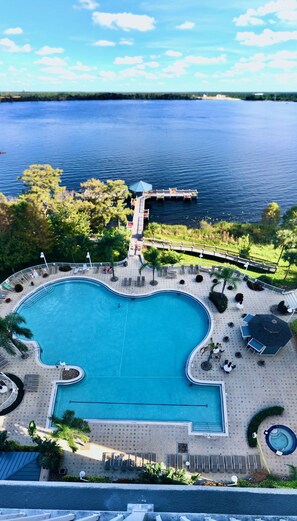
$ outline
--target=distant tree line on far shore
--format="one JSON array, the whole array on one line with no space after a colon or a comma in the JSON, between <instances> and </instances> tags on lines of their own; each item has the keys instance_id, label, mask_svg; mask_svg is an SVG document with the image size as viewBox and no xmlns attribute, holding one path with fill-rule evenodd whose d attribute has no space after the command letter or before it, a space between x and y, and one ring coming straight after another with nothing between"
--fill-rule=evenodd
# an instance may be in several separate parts
<instances>
[{"instance_id":1,"label":"distant tree line on far shore","mask_svg":"<svg viewBox=\"0 0 297 521\"><path fill-rule=\"evenodd\" d=\"M36 101L73 101L78 100L82 101L93 100L196 100L215 98L217 95L220 99L229 98L239 99L249 101L274 101L297 102L297 92L265 92L261 93L245 92L123 92L32 92L24 92L0 92L0 102L13 102Z\"/></svg>"}]
</instances>

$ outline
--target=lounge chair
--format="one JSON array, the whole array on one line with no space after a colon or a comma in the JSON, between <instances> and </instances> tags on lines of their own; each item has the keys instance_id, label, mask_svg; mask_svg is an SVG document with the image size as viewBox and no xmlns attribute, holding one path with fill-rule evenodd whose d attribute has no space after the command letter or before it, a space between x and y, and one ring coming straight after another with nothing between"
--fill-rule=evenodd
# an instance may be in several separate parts
<instances>
[{"instance_id":1,"label":"lounge chair","mask_svg":"<svg viewBox=\"0 0 297 521\"><path fill-rule=\"evenodd\" d=\"M2 288L5 290L9 291L13 291L13 289L7 282L3 282L5 283L2 283Z\"/></svg>"},{"instance_id":2,"label":"lounge chair","mask_svg":"<svg viewBox=\"0 0 297 521\"><path fill-rule=\"evenodd\" d=\"M38 374L26 374L24 377L24 390L27 391L32 392L36 392L38 391L39 383L39 378L40 378Z\"/></svg>"},{"instance_id":3,"label":"lounge chair","mask_svg":"<svg viewBox=\"0 0 297 521\"><path fill-rule=\"evenodd\" d=\"M251 336L250 330L248 325L242 325L244 326L240 326L241 334L241 335L243 339L250 338Z\"/></svg>"},{"instance_id":4,"label":"lounge chair","mask_svg":"<svg viewBox=\"0 0 297 521\"><path fill-rule=\"evenodd\" d=\"M180 274L183 274L181 275L185 274L185 267L183 266L181 266L180 270Z\"/></svg>"},{"instance_id":5,"label":"lounge chair","mask_svg":"<svg viewBox=\"0 0 297 521\"><path fill-rule=\"evenodd\" d=\"M196 462L196 466L195 470L199 472L204 472L205 469L204 456L199 455L195 457Z\"/></svg>"},{"instance_id":6,"label":"lounge chair","mask_svg":"<svg viewBox=\"0 0 297 521\"><path fill-rule=\"evenodd\" d=\"M130 277L129 276L128 283L127 285L130 286L132 285L132 278Z\"/></svg>"},{"instance_id":7,"label":"lounge chair","mask_svg":"<svg viewBox=\"0 0 297 521\"><path fill-rule=\"evenodd\" d=\"M111 468L111 459L110 455L107 455L104 463L104 469L106 470L110 470Z\"/></svg>"},{"instance_id":8,"label":"lounge chair","mask_svg":"<svg viewBox=\"0 0 297 521\"><path fill-rule=\"evenodd\" d=\"M205 470L203 470L207 473L210 472L210 456L204 456L204 466Z\"/></svg>"},{"instance_id":9,"label":"lounge chair","mask_svg":"<svg viewBox=\"0 0 297 521\"><path fill-rule=\"evenodd\" d=\"M219 468L219 464L218 457L217 455L211 455L210 458L210 466L211 472L217 473Z\"/></svg>"},{"instance_id":10,"label":"lounge chair","mask_svg":"<svg viewBox=\"0 0 297 521\"><path fill-rule=\"evenodd\" d=\"M239 473L240 471L240 463L239 456L233 456L233 468L234 472Z\"/></svg>"},{"instance_id":11,"label":"lounge chair","mask_svg":"<svg viewBox=\"0 0 297 521\"><path fill-rule=\"evenodd\" d=\"M247 314L243 319L244 322L248 323L254 316L253 314Z\"/></svg>"},{"instance_id":12,"label":"lounge chair","mask_svg":"<svg viewBox=\"0 0 297 521\"><path fill-rule=\"evenodd\" d=\"M190 455L189 458L190 465L189 467L189 471L191 472L195 472L196 470L196 457L194 455Z\"/></svg>"},{"instance_id":13,"label":"lounge chair","mask_svg":"<svg viewBox=\"0 0 297 521\"><path fill-rule=\"evenodd\" d=\"M128 284L128 280L126 276L123 280L123 285L125 288Z\"/></svg>"},{"instance_id":14,"label":"lounge chair","mask_svg":"<svg viewBox=\"0 0 297 521\"><path fill-rule=\"evenodd\" d=\"M226 456L224 457L225 463L225 469L227 473L231 473L233 470L233 465L231 456Z\"/></svg>"},{"instance_id":15,"label":"lounge chair","mask_svg":"<svg viewBox=\"0 0 297 521\"><path fill-rule=\"evenodd\" d=\"M247 471L246 458L245 456L239 456L240 469L240 473L242 474L246 474Z\"/></svg>"},{"instance_id":16,"label":"lounge chair","mask_svg":"<svg viewBox=\"0 0 297 521\"><path fill-rule=\"evenodd\" d=\"M249 349L249 347L253 350L258 353L262 353L265 348L265 345L253 338L248 342L247 346Z\"/></svg>"},{"instance_id":17,"label":"lounge chair","mask_svg":"<svg viewBox=\"0 0 297 521\"><path fill-rule=\"evenodd\" d=\"M255 465L256 469L254 470L258 471L262 470L263 466L261 459L259 454L255 454Z\"/></svg>"},{"instance_id":18,"label":"lounge chair","mask_svg":"<svg viewBox=\"0 0 297 521\"><path fill-rule=\"evenodd\" d=\"M141 285L142 287L145 286L145 276L142 276L141 279Z\"/></svg>"},{"instance_id":19,"label":"lounge chair","mask_svg":"<svg viewBox=\"0 0 297 521\"><path fill-rule=\"evenodd\" d=\"M225 471L224 458L222 455L219 455L218 458L218 471L223 473Z\"/></svg>"},{"instance_id":20,"label":"lounge chair","mask_svg":"<svg viewBox=\"0 0 297 521\"><path fill-rule=\"evenodd\" d=\"M140 276L137 276L136 285L138 287L140 287Z\"/></svg>"}]
</instances>

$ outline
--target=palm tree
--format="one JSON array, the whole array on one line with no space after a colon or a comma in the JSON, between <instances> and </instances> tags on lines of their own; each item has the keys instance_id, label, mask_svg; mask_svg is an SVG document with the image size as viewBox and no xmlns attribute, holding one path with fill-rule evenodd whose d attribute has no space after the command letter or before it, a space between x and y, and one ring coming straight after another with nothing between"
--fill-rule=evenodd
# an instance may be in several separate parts
<instances>
[{"instance_id":1,"label":"palm tree","mask_svg":"<svg viewBox=\"0 0 297 521\"><path fill-rule=\"evenodd\" d=\"M161 264L160 254L158 249L154 248L150 248L147 252L145 257L147 261L140 267L139 272L140 274L144 268L148 266L151 266L153 271L153 278L151 282L149 283L152 285L157 285L158 283L155 279L155 270L159 268L160 268Z\"/></svg>"},{"instance_id":2,"label":"palm tree","mask_svg":"<svg viewBox=\"0 0 297 521\"><path fill-rule=\"evenodd\" d=\"M229 267L223 267L217 272L218 271L213 271L210 276L214 276L219 280L212 285L211 291L213 291L216 285L217 285L222 281L223 281L223 285L221 293L223 294L226 286L228 284L232 285L235 290L237 289L237 284L240 280L240 274L231 268Z\"/></svg>"},{"instance_id":3,"label":"palm tree","mask_svg":"<svg viewBox=\"0 0 297 521\"><path fill-rule=\"evenodd\" d=\"M281 259L284 251L285 250L291 249L296 247L297 243L297 234L295 230L296 229L282 229L278 231L277 232L273 240L274 246L275 248L280 246L281 247L281 251L277 262L277 265L279 265Z\"/></svg>"},{"instance_id":4,"label":"palm tree","mask_svg":"<svg viewBox=\"0 0 297 521\"><path fill-rule=\"evenodd\" d=\"M17 339L16 335L31 339L33 335L29 328L21 326L26 322L25 318L17 313L11 313L3 317L5 318L0 317L0 346L10 354L15 355L16 353L16 349L22 352L28 351L27 345L18 338Z\"/></svg>"},{"instance_id":5,"label":"palm tree","mask_svg":"<svg viewBox=\"0 0 297 521\"><path fill-rule=\"evenodd\" d=\"M291 250L286 250L283 255L283 259L287 262L289 263L289 265L284 278L285 281L290 271L292 265L297 265L297 249L289 249Z\"/></svg>"},{"instance_id":6,"label":"palm tree","mask_svg":"<svg viewBox=\"0 0 297 521\"><path fill-rule=\"evenodd\" d=\"M74 453L78 450L78 446L75 440L79 440L83 442L89 442L89 437L84 433L90 433L91 429L86 421L80 418L75 418L75 412L71 410L67 410L63 413L62 418L59 418L54 415L50 417L51 422L55 425L56 429L52 432L51 436L56 439L65 440L68 444L68 445Z\"/></svg>"}]
</instances>

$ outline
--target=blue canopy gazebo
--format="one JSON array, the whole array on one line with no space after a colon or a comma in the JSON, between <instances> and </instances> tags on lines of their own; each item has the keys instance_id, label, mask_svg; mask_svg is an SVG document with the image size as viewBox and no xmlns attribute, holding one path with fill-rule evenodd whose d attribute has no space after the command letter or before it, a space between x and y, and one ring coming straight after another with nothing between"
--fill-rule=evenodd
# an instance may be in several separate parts
<instances>
[{"instance_id":1,"label":"blue canopy gazebo","mask_svg":"<svg viewBox=\"0 0 297 521\"><path fill-rule=\"evenodd\" d=\"M152 185L143 181L139 181L129 186L129 189L134 192L137 193L143 193L152 190Z\"/></svg>"}]
</instances>

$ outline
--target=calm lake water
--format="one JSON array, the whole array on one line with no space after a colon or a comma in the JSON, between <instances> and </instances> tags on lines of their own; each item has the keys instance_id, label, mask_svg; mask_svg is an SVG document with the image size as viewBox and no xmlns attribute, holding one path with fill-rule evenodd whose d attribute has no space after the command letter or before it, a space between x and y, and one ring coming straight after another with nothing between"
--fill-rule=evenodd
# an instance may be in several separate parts
<instances>
[{"instance_id":1,"label":"calm lake water","mask_svg":"<svg viewBox=\"0 0 297 521\"><path fill-rule=\"evenodd\" d=\"M22 189L22 184L16 178L32 163L49 163L54 167L63 169L63 183L69 188L79 189L79 183L93 177L103 180L121 178L130 184L140 179L152 183L154 188L196 188L199 192L198 203L169 202L165 203L152 203L151 218L160 222L194 224L203 218L249 221L259 220L263 208L271 201L278 201L283 211L297 203L297 149L296 145L297 103L221 101L76 101L78 102L6 103L0 104L0 150L8 152L0 157L0 190L6 195L17 195Z\"/></svg>"}]
</instances>

